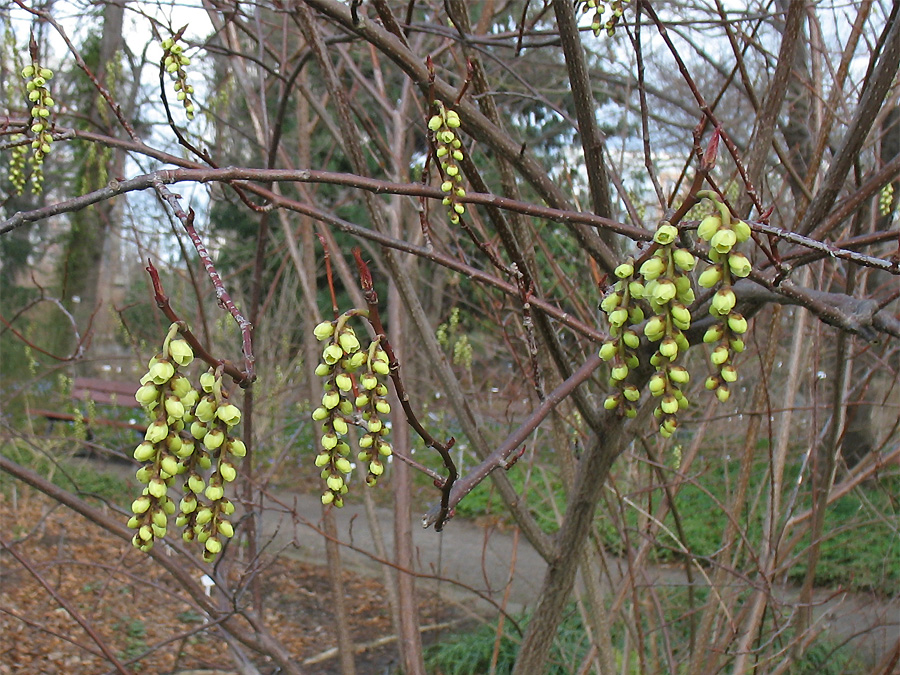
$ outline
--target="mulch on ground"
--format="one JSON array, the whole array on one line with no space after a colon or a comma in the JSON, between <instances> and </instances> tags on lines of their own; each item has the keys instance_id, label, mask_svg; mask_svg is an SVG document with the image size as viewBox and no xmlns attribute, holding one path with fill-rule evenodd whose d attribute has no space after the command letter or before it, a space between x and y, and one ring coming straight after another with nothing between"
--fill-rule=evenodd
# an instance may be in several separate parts
<instances>
[{"instance_id":1,"label":"mulch on ground","mask_svg":"<svg viewBox=\"0 0 900 675\"><path fill-rule=\"evenodd\" d=\"M4 539L37 570L50 587L80 613L117 657L136 673L159 674L201 669L234 670L226 645L217 629L202 628L206 620L167 573L140 552L40 494L19 488L14 496L0 494L0 520ZM39 675L114 673L113 668L89 635L55 599L8 551L0 548L0 675L22 674ZM314 658L337 646L332 606L333 596L326 567L301 563L283 555L264 564L260 573L266 626L298 663ZM384 586L374 579L345 572L344 589L353 637L358 645L385 642L356 656L358 675L395 673L398 659ZM450 619L445 603L423 595L420 611L422 625L438 625ZM304 673L339 674L336 656L303 666ZM249 653L262 674L276 672L276 667L263 656ZM244 570L238 561L230 566L229 578L236 580ZM437 639L440 632L425 633L425 639Z\"/></svg>"}]
</instances>

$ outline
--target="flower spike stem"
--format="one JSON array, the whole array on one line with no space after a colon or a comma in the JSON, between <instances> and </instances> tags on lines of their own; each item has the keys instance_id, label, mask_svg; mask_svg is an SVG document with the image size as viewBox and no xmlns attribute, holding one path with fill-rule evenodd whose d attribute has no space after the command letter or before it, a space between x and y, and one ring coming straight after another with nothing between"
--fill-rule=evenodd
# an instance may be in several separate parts
<instances>
[{"instance_id":1,"label":"flower spike stem","mask_svg":"<svg viewBox=\"0 0 900 675\"><path fill-rule=\"evenodd\" d=\"M237 384L243 388L249 385L252 381L249 374L237 367L233 362L217 359L209 353L196 336L187 328L186 324L175 312L172 308L168 297L164 292L158 271L150 260L148 260L147 272L150 276L154 294L154 298L157 306L168 320L179 325L179 332L190 345L198 357L212 367L216 368L221 366L224 373L228 374Z\"/></svg>"},{"instance_id":2,"label":"flower spike stem","mask_svg":"<svg viewBox=\"0 0 900 675\"><path fill-rule=\"evenodd\" d=\"M422 425L413 411L399 373L399 366L381 321L378 306L378 298L368 266L362 258L361 250L355 246L353 253L360 277L360 283L368 308L368 320L376 334L389 360L390 375L408 423L429 447L433 448L441 457L448 474L439 486L441 490L441 499L440 510L435 521L435 529L439 532L450 515L449 499L452 488L459 474L450 454L450 450L456 442L453 436L444 444L434 438Z\"/></svg>"}]
</instances>

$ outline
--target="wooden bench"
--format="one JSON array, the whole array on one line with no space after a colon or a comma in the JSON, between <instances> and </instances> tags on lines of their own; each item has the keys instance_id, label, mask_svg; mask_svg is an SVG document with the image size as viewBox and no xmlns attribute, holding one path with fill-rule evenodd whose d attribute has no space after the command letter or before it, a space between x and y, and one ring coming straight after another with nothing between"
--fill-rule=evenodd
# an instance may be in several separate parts
<instances>
[{"instance_id":1,"label":"wooden bench","mask_svg":"<svg viewBox=\"0 0 900 675\"><path fill-rule=\"evenodd\" d=\"M125 409L140 409L140 405L134 397L139 385L128 382L106 380L101 378L76 378L73 383L71 395L72 400ZM38 408L28 408L27 413L32 416L43 417L48 420L52 429L53 424L58 421L69 422L83 421L87 428L88 438L92 437L90 426L100 425L132 430L142 433L146 431L148 425L100 417L91 417L87 414L70 413ZM142 418L144 414L140 413L137 416Z\"/></svg>"}]
</instances>

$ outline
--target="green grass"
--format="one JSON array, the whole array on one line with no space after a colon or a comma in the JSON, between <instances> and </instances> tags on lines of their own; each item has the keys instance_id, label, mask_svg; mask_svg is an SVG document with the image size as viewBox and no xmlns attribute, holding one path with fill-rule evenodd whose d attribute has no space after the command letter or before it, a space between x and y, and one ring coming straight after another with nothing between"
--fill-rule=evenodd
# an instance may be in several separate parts
<instances>
[{"instance_id":1,"label":"green grass","mask_svg":"<svg viewBox=\"0 0 900 675\"><path fill-rule=\"evenodd\" d=\"M42 441L40 445L30 445L23 442L7 442L0 451L6 457L48 479L56 485L91 501L112 503L124 506L130 503L134 496L136 488L136 481L126 480L109 472L99 471L96 467L82 460L65 455L67 444L58 440ZM4 472L0 472L0 489L7 494L15 479Z\"/></svg>"},{"instance_id":2,"label":"green grass","mask_svg":"<svg viewBox=\"0 0 900 675\"><path fill-rule=\"evenodd\" d=\"M900 509L896 495L900 494L900 476L883 476L876 481L866 483L828 507L815 582L822 587L842 587L850 590L873 591L889 596L900 593ZM724 511L739 477L739 461L711 463L694 483L682 486L676 499L685 545L701 561L719 550L728 519ZM523 494L531 511L545 532L554 533L558 528L555 511L565 512L565 494L558 476L549 471L533 470L526 490L526 467L516 467L507 474L519 494ZM490 481L484 481L457 506L457 516L475 518L491 515L505 519L509 518L498 494ZM609 552L620 553L625 549L622 535L615 523L621 519L619 514L609 514L602 506L596 522L602 539ZM747 536L750 547L756 549L762 535L762 507L751 514L738 514L738 523ZM672 562L683 559L679 544L667 534L659 533L653 553L657 562ZM765 493L768 466L762 461L755 464L749 487L750 501ZM624 506L624 523L632 545L642 537L640 529L643 518L635 507ZM654 510L665 497L661 488L633 496L634 503L644 510ZM801 581L806 571L804 553L791 568L787 577L793 581ZM787 468L785 484L792 490L799 473L799 464ZM810 503L809 493L800 491L795 512L806 510ZM663 522L668 530L677 534L675 517L670 513ZM796 551L803 551L808 545L808 541L801 541Z\"/></svg>"},{"instance_id":3,"label":"green grass","mask_svg":"<svg viewBox=\"0 0 900 675\"><path fill-rule=\"evenodd\" d=\"M475 629L449 635L425 650L426 670L434 675L469 675L489 672L492 657L497 641L497 623L487 623ZM589 646L585 629L577 612L571 606L558 630L544 674L549 675L569 675L577 670L588 652ZM818 640L807 649L801 661L790 668L789 675L845 675L849 673L865 672L865 667L847 649L826 640ZM496 675L508 675L512 671L518 651L521 637L510 628L510 622L506 622L499 644L496 665ZM623 641L623 626L612 626L611 639L618 672L636 675L641 672L641 662L633 648L628 655L629 667L623 671L623 651L616 646ZM687 642L685 627L672 622L667 622L677 644ZM688 675L687 664L678 665L676 675ZM518 624L524 631L528 616L518 617ZM648 654L646 660L660 659L659 653ZM675 603L673 611L680 611Z\"/></svg>"}]
</instances>

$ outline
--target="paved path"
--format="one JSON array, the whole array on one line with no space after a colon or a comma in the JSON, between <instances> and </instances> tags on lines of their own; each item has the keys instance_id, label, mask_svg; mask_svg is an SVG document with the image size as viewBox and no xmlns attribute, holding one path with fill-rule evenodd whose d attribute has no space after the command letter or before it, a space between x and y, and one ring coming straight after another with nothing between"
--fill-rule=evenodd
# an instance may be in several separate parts
<instances>
[{"instance_id":1,"label":"paved path","mask_svg":"<svg viewBox=\"0 0 900 675\"><path fill-rule=\"evenodd\" d=\"M498 604L503 603L504 591L513 564L514 572L506 607L512 615L535 605L546 568L545 562L523 537L515 538L513 531L482 527L472 522L458 519L451 520L441 533L423 529L418 514L412 524L418 572L443 577L479 591ZM862 654L877 660L900 639L900 599L888 601L863 593L836 594L820 589L815 596L815 618L824 622L828 637L838 642L854 639ZM318 496L276 493L273 500L266 500L262 531L278 549L293 543L299 547L290 553L310 562L325 562L323 538L314 528L320 524L322 513ZM373 575L380 574L379 565L373 558L375 549L361 496L357 494L347 499L342 509L335 509L339 538L370 555L344 547L342 553L346 568ZM496 608L463 587L447 582L420 580L420 584L483 614L496 615ZM682 568L659 566L650 568L644 583L685 586L687 580ZM391 509L375 508L389 556L393 545L393 515ZM604 582L606 587L619 585L625 571L621 560L614 560L611 581ZM791 586L775 590L779 600L787 604L796 600L797 590ZM296 520L282 505L288 505L300 517Z\"/></svg>"}]
</instances>

